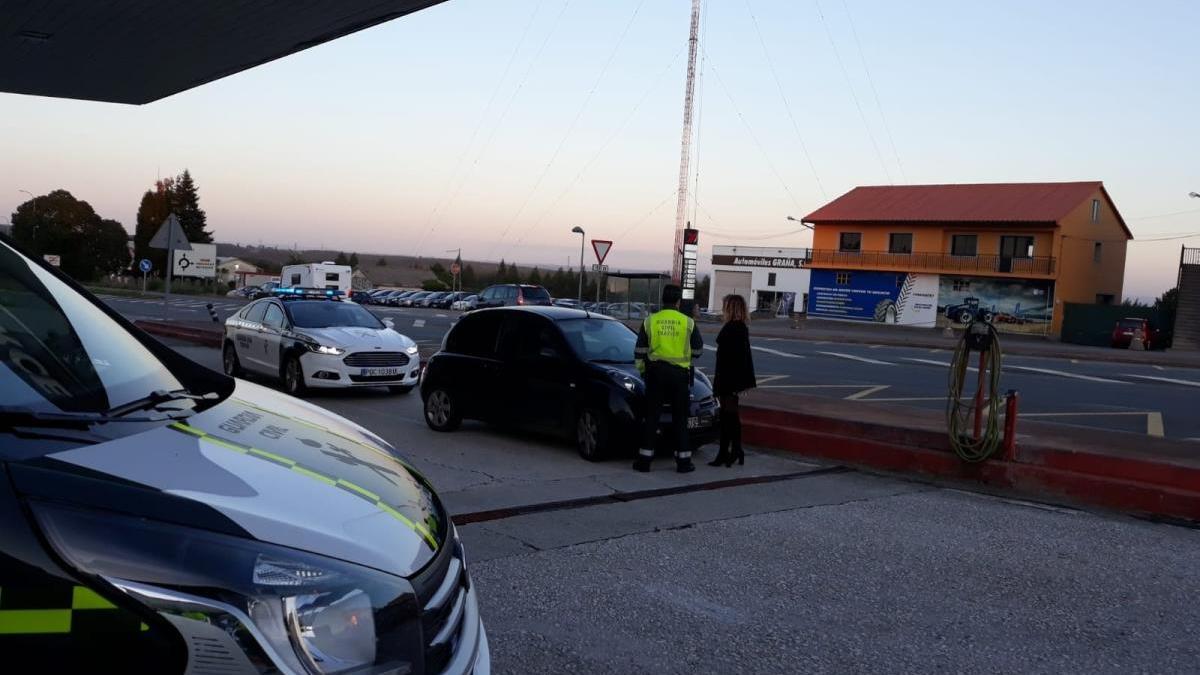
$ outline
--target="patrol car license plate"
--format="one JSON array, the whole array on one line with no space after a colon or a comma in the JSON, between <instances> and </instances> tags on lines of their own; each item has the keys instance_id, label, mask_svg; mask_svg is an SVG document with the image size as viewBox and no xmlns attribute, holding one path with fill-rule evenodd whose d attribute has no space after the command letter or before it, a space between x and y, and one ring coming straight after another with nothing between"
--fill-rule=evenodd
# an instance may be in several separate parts
<instances>
[{"instance_id":1,"label":"patrol car license plate","mask_svg":"<svg viewBox=\"0 0 1200 675\"><path fill-rule=\"evenodd\" d=\"M708 416L702 416L700 417L689 417L687 425L689 429L694 429L711 426L712 422L712 418Z\"/></svg>"},{"instance_id":2,"label":"patrol car license plate","mask_svg":"<svg viewBox=\"0 0 1200 675\"><path fill-rule=\"evenodd\" d=\"M361 376L377 377L386 376L396 376L401 374L403 369L398 367L392 367L388 368L362 368L360 372Z\"/></svg>"}]
</instances>

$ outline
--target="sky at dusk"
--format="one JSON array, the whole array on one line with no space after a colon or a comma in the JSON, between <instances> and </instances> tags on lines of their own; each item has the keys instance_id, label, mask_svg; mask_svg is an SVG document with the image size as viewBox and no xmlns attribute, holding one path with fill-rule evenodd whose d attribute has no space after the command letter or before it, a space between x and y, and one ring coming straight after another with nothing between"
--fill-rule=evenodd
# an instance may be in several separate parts
<instances>
[{"instance_id":1,"label":"sky at dusk","mask_svg":"<svg viewBox=\"0 0 1200 675\"><path fill-rule=\"evenodd\" d=\"M451 0L427 10L145 106L133 106L0 94L0 223L31 193L65 188L132 231L140 195L159 177L191 170L218 241L439 256L461 246L464 258L561 265L579 256L578 224L594 237L616 240L608 261L615 268L667 269L673 239L689 7L688 0ZM1132 2L1036 1L706 0L694 161L699 173L694 217L708 243L807 247L812 241L784 218L804 215L858 184L1102 180L1139 240L1200 232L1200 165L1200 4L1191 0ZM1132 242L1127 264L1125 295L1152 298L1175 283L1180 245L1200 246L1196 238Z\"/></svg>"}]
</instances>

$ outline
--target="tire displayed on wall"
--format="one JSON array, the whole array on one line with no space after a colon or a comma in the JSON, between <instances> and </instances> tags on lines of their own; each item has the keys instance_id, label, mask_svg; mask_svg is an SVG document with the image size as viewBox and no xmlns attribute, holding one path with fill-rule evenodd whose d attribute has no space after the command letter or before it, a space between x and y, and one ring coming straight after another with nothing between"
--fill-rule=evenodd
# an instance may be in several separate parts
<instances>
[{"instance_id":1,"label":"tire displayed on wall","mask_svg":"<svg viewBox=\"0 0 1200 675\"><path fill-rule=\"evenodd\" d=\"M890 299L883 299L876 305L874 313L874 321L878 323L885 323L894 324L898 323L898 314L896 305L894 301Z\"/></svg>"}]
</instances>

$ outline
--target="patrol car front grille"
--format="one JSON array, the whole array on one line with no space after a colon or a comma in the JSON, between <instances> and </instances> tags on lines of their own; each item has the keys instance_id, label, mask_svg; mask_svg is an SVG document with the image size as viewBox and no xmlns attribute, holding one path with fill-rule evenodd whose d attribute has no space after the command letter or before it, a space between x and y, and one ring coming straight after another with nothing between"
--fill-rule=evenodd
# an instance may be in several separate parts
<instances>
[{"instance_id":1,"label":"patrol car front grille","mask_svg":"<svg viewBox=\"0 0 1200 675\"><path fill-rule=\"evenodd\" d=\"M423 606L421 618L422 630L425 643L425 670L432 673L440 672L451 660L459 646L458 642L463 626L469 581L462 558L461 548L456 545L447 547L443 552L414 583Z\"/></svg>"},{"instance_id":2,"label":"patrol car front grille","mask_svg":"<svg viewBox=\"0 0 1200 675\"><path fill-rule=\"evenodd\" d=\"M344 364L351 367L401 367L409 365L410 360L409 356L401 352L391 352L376 351L372 352L358 352L347 355L343 360Z\"/></svg>"}]
</instances>

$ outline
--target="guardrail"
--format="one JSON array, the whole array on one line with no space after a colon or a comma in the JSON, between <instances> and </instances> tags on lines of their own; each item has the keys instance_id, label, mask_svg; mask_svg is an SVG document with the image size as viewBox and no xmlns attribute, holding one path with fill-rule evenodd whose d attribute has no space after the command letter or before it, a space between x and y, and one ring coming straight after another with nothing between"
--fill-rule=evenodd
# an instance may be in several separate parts
<instances>
[{"instance_id":1,"label":"guardrail","mask_svg":"<svg viewBox=\"0 0 1200 675\"><path fill-rule=\"evenodd\" d=\"M1056 268L1056 257L1029 257L1023 258L994 255L959 256L940 253L896 253L877 251L847 252L835 250L814 249L804 263L806 267L828 267L878 269L902 271L920 270L962 272L986 272L1019 275L1053 275Z\"/></svg>"}]
</instances>

